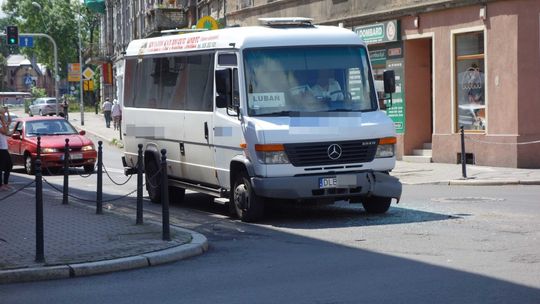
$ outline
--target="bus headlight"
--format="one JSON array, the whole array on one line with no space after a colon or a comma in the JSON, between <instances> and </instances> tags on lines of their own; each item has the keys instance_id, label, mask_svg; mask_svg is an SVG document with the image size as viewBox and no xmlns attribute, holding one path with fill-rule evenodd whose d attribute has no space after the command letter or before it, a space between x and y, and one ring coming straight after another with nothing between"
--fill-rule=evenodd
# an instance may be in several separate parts
<instances>
[{"instance_id":1,"label":"bus headlight","mask_svg":"<svg viewBox=\"0 0 540 304\"><path fill-rule=\"evenodd\" d=\"M395 154L395 145L397 141L395 137L390 137L386 138L381 138L377 147L375 158L382 158L393 157Z\"/></svg>"},{"instance_id":2,"label":"bus headlight","mask_svg":"<svg viewBox=\"0 0 540 304\"><path fill-rule=\"evenodd\" d=\"M290 163L284 150L283 145L279 144L270 144L266 145L262 144L255 144L255 148L259 162L266 164L286 164Z\"/></svg>"}]
</instances>

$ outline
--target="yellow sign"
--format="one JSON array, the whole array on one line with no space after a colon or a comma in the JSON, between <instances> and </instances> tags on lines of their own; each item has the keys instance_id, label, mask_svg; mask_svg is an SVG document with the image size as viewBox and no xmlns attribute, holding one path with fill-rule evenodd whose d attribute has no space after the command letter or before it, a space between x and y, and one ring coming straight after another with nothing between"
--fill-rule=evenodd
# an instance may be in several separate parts
<instances>
[{"instance_id":1,"label":"yellow sign","mask_svg":"<svg viewBox=\"0 0 540 304\"><path fill-rule=\"evenodd\" d=\"M85 80L91 79L94 75L95 74L91 68L89 67L87 67L83 72L82 74Z\"/></svg>"},{"instance_id":2,"label":"yellow sign","mask_svg":"<svg viewBox=\"0 0 540 304\"><path fill-rule=\"evenodd\" d=\"M94 91L94 81L92 80L84 80L83 83L83 90L86 91Z\"/></svg>"},{"instance_id":3,"label":"yellow sign","mask_svg":"<svg viewBox=\"0 0 540 304\"><path fill-rule=\"evenodd\" d=\"M81 68L79 63L70 63L72 64L68 64L68 82L78 82L80 81L81 73Z\"/></svg>"},{"instance_id":4,"label":"yellow sign","mask_svg":"<svg viewBox=\"0 0 540 304\"><path fill-rule=\"evenodd\" d=\"M199 19L196 25L196 28L201 29L205 28L209 30L215 30L219 28L219 24L218 23L215 19L210 16L203 16L203 17Z\"/></svg>"}]
</instances>

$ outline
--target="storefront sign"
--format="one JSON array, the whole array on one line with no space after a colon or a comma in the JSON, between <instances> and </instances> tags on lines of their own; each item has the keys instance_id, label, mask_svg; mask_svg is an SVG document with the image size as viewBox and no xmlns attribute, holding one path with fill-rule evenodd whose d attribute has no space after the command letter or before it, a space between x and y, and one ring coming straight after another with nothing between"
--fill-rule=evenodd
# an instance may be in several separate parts
<instances>
[{"instance_id":1,"label":"storefront sign","mask_svg":"<svg viewBox=\"0 0 540 304\"><path fill-rule=\"evenodd\" d=\"M389 21L367 25L359 26L354 28L353 31L357 34L363 39L366 44L371 44L389 42L396 41L400 40L400 29L398 20L391 20Z\"/></svg>"},{"instance_id":2,"label":"storefront sign","mask_svg":"<svg viewBox=\"0 0 540 304\"><path fill-rule=\"evenodd\" d=\"M396 133L401 134L405 132L405 95L403 90L404 86L404 80L403 59L395 59L393 60L387 60L386 65L386 70L394 70L395 74L395 78L396 90L394 94L392 94L392 106L386 109L386 113L392 120L396 129Z\"/></svg>"}]
</instances>

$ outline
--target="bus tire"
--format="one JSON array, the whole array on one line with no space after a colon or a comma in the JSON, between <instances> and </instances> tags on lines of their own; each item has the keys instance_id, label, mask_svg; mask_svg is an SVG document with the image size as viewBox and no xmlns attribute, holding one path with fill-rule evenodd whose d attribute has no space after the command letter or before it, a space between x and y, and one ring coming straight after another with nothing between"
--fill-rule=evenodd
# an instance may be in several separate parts
<instances>
[{"instance_id":1,"label":"bus tire","mask_svg":"<svg viewBox=\"0 0 540 304\"><path fill-rule=\"evenodd\" d=\"M362 203L363 207L367 213L376 214L382 214L388 211L391 204L391 202L392 198L383 197L371 196L373 197L369 197L362 199Z\"/></svg>"},{"instance_id":2,"label":"bus tire","mask_svg":"<svg viewBox=\"0 0 540 304\"><path fill-rule=\"evenodd\" d=\"M161 181L161 175L159 171L159 166L156 160L150 157L145 163L145 175L146 187L148 195L150 199L153 203L160 204L161 202L161 191L160 187Z\"/></svg>"},{"instance_id":3,"label":"bus tire","mask_svg":"<svg viewBox=\"0 0 540 304\"><path fill-rule=\"evenodd\" d=\"M248 174L243 170L241 173L237 175L234 184L231 202L237 217L244 222L253 222L259 220L264 215L264 200L261 196L256 195L251 185Z\"/></svg>"}]
</instances>

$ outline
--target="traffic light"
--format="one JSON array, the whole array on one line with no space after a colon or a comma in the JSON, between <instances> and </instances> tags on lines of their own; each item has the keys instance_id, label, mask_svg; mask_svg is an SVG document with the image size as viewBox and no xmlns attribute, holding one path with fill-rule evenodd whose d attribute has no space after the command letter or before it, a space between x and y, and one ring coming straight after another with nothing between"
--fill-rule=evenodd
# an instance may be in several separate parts
<instances>
[{"instance_id":1,"label":"traffic light","mask_svg":"<svg viewBox=\"0 0 540 304\"><path fill-rule=\"evenodd\" d=\"M7 36L7 44L10 45L18 45L19 41L18 36L18 27L16 26L7 26L6 30Z\"/></svg>"}]
</instances>

